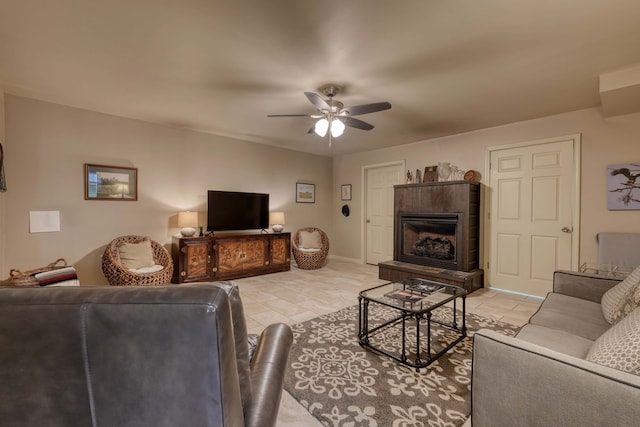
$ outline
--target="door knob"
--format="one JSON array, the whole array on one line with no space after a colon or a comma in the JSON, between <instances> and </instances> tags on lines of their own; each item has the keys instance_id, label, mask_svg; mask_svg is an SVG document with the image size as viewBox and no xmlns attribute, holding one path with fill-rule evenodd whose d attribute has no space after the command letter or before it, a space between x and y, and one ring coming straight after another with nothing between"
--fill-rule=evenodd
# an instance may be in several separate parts
<instances>
[{"instance_id":1,"label":"door knob","mask_svg":"<svg viewBox=\"0 0 640 427\"><path fill-rule=\"evenodd\" d=\"M563 227L561 230L562 232L567 233L572 233L573 229L571 226L571 228L569 227Z\"/></svg>"}]
</instances>

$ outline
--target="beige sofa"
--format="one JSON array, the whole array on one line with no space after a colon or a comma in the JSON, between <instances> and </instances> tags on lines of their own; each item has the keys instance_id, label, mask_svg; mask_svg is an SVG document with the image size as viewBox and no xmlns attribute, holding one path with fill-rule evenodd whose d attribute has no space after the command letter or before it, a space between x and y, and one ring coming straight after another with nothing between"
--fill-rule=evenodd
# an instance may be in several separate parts
<instances>
[{"instance_id":1,"label":"beige sofa","mask_svg":"<svg viewBox=\"0 0 640 427\"><path fill-rule=\"evenodd\" d=\"M640 307L634 310L612 325L606 320L612 316L610 305L620 286L603 298L607 291L620 283L620 279L600 275L563 271L557 271L554 275L553 292L548 295L538 311L515 337L507 337L489 330L481 330L474 335L472 379L472 409L471 423L473 427L500 426L637 426L640 422L640 377L638 373L640 358Z\"/></svg>"}]
</instances>

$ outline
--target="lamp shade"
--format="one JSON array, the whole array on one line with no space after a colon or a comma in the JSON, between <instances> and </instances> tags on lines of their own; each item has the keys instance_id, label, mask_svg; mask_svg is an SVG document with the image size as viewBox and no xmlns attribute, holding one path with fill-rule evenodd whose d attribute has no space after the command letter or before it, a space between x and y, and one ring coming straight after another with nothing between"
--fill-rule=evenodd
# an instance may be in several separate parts
<instances>
[{"instance_id":1,"label":"lamp shade","mask_svg":"<svg viewBox=\"0 0 640 427\"><path fill-rule=\"evenodd\" d=\"M197 226L197 212L191 211L183 211L178 214L178 227L193 227Z\"/></svg>"},{"instance_id":2,"label":"lamp shade","mask_svg":"<svg viewBox=\"0 0 640 427\"><path fill-rule=\"evenodd\" d=\"M196 227L198 222L198 213L193 211L184 211L178 213L178 226L182 228L180 231L183 236L188 237L193 236L196 231L194 227Z\"/></svg>"},{"instance_id":3,"label":"lamp shade","mask_svg":"<svg viewBox=\"0 0 640 427\"><path fill-rule=\"evenodd\" d=\"M275 212L270 212L269 217L269 222L272 226L273 231L278 233L282 231L283 230L283 226L285 223L285 217L284 212L280 211L273 211Z\"/></svg>"},{"instance_id":4,"label":"lamp shade","mask_svg":"<svg viewBox=\"0 0 640 427\"><path fill-rule=\"evenodd\" d=\"M278 211L274 211L276 212L271 212L269 215L269 223L272 224L285 224L285 217L284 212Z\"/></svg>"}]
</instances>

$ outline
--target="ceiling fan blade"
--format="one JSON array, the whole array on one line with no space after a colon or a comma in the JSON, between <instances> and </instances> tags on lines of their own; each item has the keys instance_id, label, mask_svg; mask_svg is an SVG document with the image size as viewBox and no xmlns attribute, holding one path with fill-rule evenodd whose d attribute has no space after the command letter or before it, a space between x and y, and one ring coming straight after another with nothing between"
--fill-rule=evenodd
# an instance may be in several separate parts
<instances>
[{"instance_id":1,"label":"ceiling fan blade","mask_svg":"<svg viewBox=\"0 0 640 427\"><path fill-rule=\"evenodd\" d=\"M354 116L366 114L375 112L389 109L393 106L388 102L380 102L378 103L374 103L366 104L343 108L342 111L349 113L350 116Z\"/></svg>"},{"instance_id":2,"label":"ceiling fan blade","mask_svg":"<svg viewBox=\"0 0 640 427\"><path fill-rule=\"evenodd\" d=\"M321 96L316 93L310 92L304 92L305 95L314 106L319 110L330 110L331 107L329 105Z\"/></svg>"},{"instance_id":3,"label":"ceiling fan blade","mask_svg":"<svg viewBox=\"0 0 640 427\"><path fill-rule=\"evenodd\" d=\"M342 121L345 125L350 127L357 128L363 130L370 130L374 128L374 126L368 123L358 119L350 117L346 116L348 117L338 117L338 120Z\"/></svg>"}]
</instances>

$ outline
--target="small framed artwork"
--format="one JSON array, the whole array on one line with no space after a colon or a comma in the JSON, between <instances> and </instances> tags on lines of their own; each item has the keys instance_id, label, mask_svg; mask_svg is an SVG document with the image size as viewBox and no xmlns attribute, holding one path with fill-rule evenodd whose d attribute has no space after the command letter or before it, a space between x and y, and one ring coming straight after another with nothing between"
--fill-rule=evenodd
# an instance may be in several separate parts
<instances>
[{"instance_id":1,"label":"small framed artwork","mask_svg":"<svg viewBox=\"0 0 640 427\"><path fill-rule=\"evenodd\" d=\"M347 201L352 200L352 188L351 184L345 184L341 185L341 200L343 201Z\"/></svg>"},{"instance_id":2,"label":"small framed artwork","mask_svg":"<svg viewBox=\"0 0 640 427\"><path fill-rule=\"evenodd\" d=\"M137 178L137 168L89 164L84 164L84 170L85 192L85 200L103 200L126 201L137 201L138 197Z\"/></svg>"},{"instance_id":3,"label":"small framed artwork","mask_svg":"<svg viewBox=\"0 0 640 427\"><path fill-rule=\"evenodd\" d=\"M640 210L640 163L630 163L626 164L611 165L607 167L607 206L609 210Z\"/></svg>"},{"instance_id":4,"label":"small framed artwork","mask_svg":"<svg viewBox=\"0 0 640 427\"><path fill-rule=\"evenodd\" d=\"M438 180L437 169L437 165L433 165L435 166L425 166L422 182L428 183L429 182L435 182Z\"/></svg>"},{"instance_id":5,"label":"small framed artwork","mask_svg":"<svg viewBox=\"0 0 640 427\"><path fill-rule=\"evenodd\" d=\"M303 183L296 183L296 203L315 203L315 184Z\"/></svg>"}]
</instances>

